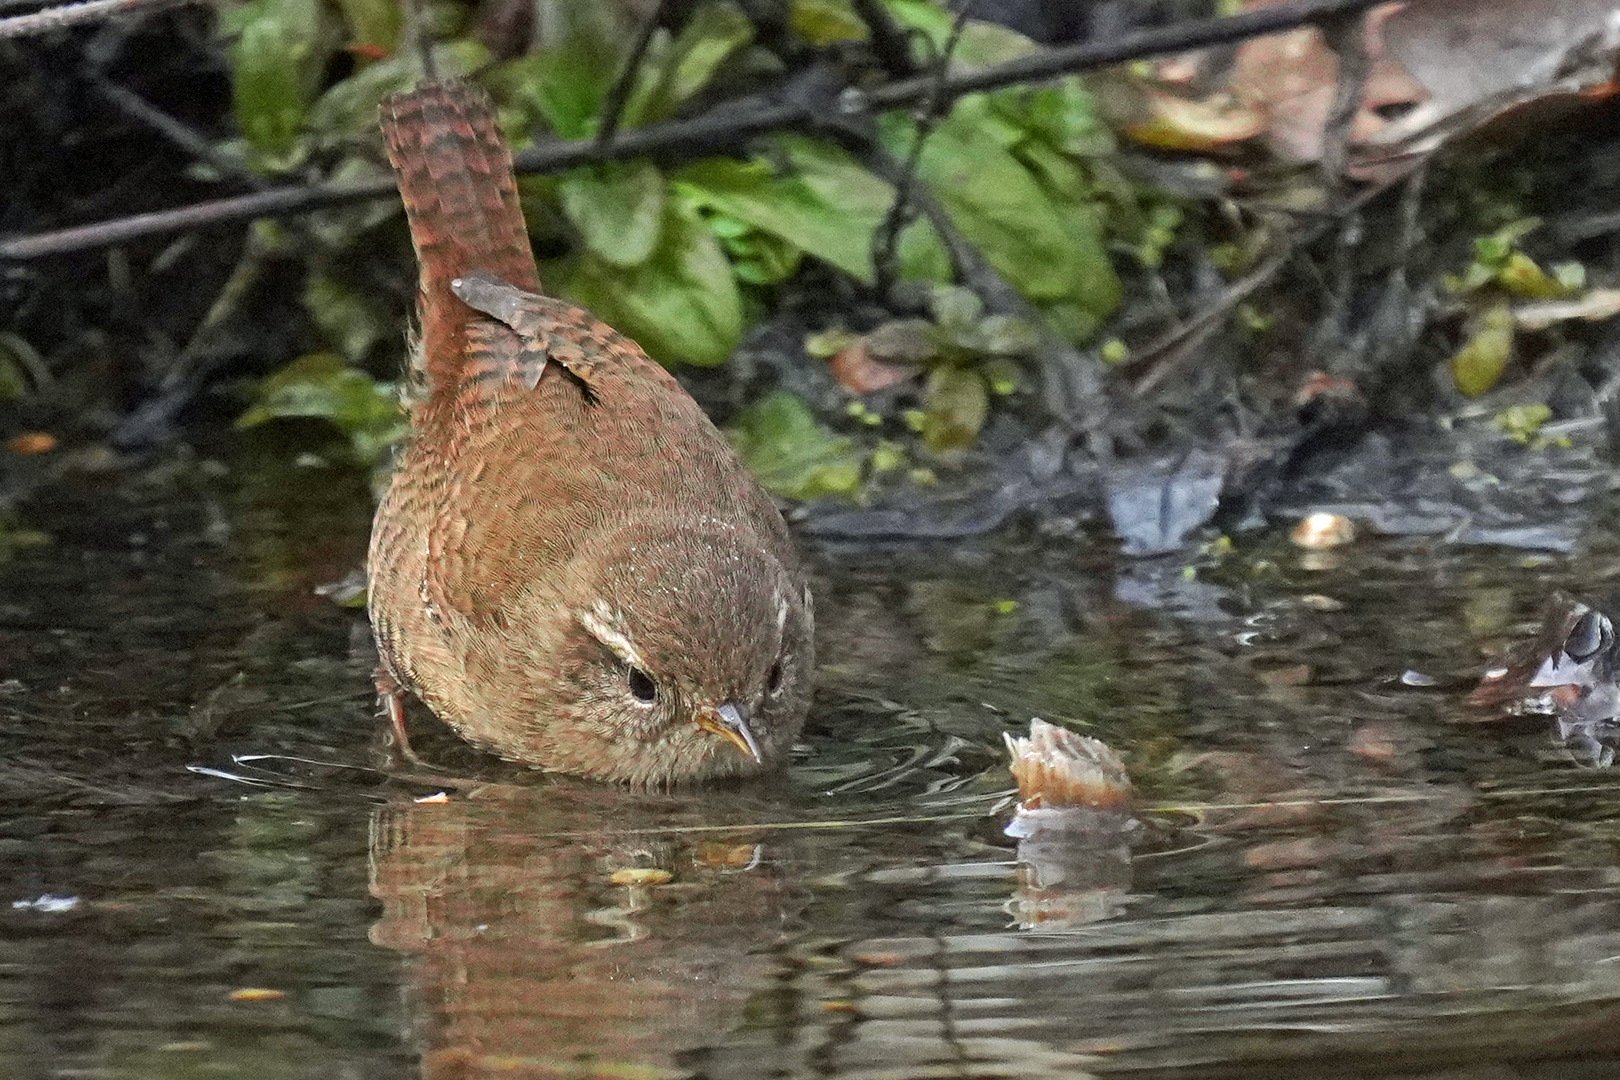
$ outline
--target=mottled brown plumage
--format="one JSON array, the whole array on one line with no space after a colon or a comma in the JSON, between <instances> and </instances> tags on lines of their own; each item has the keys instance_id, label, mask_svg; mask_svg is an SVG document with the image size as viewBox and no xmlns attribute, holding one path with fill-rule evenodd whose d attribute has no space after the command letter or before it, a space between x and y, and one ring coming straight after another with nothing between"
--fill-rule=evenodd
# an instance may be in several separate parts
<instances>
[{"instance_id":1,"label":"mottled brown plumage","mask_svg":"<svg viewBox=\"0 0 1620 1080\"><path fill-rule=\"evenodd\" d=\"M631 783L662 784L778 765L803 724L813 663L810 596L782 518L719 432L673 378L629 340L577 307L543 296L521 215L508 155L483 94L464 85L428 83L383 104L382 123L421 267L416 365L426 385L412 407L412 437L375 519L369 560L371 617L380 652L379 684L400 734L400 693L412 691L466 738L504 757L551 770Z\"/></svg>"}]
</instances>

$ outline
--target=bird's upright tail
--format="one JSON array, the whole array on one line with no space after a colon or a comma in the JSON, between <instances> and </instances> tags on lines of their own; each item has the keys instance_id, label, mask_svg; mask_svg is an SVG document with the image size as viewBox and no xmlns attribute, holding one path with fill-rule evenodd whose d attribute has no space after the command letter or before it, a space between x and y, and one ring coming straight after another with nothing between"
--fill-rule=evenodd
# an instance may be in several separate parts
<instances>
[{"instance_id":1,"label":"bird's upright tail","mask_svg":"<svg viewBox=\"0 0 1620 1080\"><path fill-rule=\"evenodd\" d=\"M419 360L430 389L455 386L466 354L466 330L470 320L482 317L451 294L450 281L469 273L483 273L530 292L540 291L538 272L519 206L510 154L496 127L493 108L483 91L462 82L425 82L414 89L391 97L381 106L381 126L406 212L420 269L418 303L421 336Z\"/></svg>"}]
</instances>

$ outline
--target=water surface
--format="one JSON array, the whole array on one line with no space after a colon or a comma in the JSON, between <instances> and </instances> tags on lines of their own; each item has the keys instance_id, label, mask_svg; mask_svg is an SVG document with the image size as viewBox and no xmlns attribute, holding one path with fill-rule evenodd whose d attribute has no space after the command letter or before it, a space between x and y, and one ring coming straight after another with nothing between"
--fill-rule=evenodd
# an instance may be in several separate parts
<instances>
[{"instance_id":1,"label":"water surface","mask_svg":"<svg viewBox=\"0 0 1620 1080\"><path fill-rule=\"evenodd\" d=\"M314 592L360 565L368 513L364 477L269 451L213 465L183 457L130 471L68 477L23 507L28 521L53 537L0 569L0 1074L19 1077L495 1077L1606 1076L1620 1060L1620 805L1614 773L1580 768L1539 723L1500 727L1457 722L1472 679L1503 645L1527 636L1554 585L1600 585L1620 566L1607 529L1579 556L1552 560L1426 541L1365 540L1329 559L1296 552L1280 534L1253 534L1219 557L1130 563L1097 538L1018 531L979 544L814 549L824 671L811 726L788 774L765 782L652 795L538 777L482 759L417 715L412 724L436 774L381 771L363 618ZM1064 882L1037 881L1010 838L1003 731L1025 732L1033 715L1100 737L1124 754L1137 780L1140 826L1077 855Z\"/></svg>"}]
</instances>

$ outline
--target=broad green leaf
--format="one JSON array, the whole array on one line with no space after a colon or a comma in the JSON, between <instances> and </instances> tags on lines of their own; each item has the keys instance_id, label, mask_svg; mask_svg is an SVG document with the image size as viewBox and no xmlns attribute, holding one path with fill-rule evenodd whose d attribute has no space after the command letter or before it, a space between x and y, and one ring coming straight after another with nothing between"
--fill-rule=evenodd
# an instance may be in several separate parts
<instances>
[{"instance_id":1,"label":"broad green leaf","mask_svg":"<svg viewBox=\"0 0 1620 1080\"><path fill-rule=\"evenodd\" d=\"M537 18L545 28L542 44L536 51L501 64L487 72L483 79L498 101L521 108L526 113L522 127L528 128L535 119L543 119L557 137L568 139L586 138L596 131L602 104L625 58L630 28L624 20L621 5L573 0L538 0Z\"/></svg>"},{"instance_id":2,"label":"broad green leaf","mask_svg":"<svg viewBox=\"0 0 1620 1080\"><path fill-rule=\"evenodd\" d=\"M667 118L708 83L720 66L753 40L753 23L736 5L722 1L703 4L689 19L673 42L662 31L648 51L635 87L624 110L624 126L633 127Z\"/></svg>"},{"instance_id":3,"label":"broad green leaf","mask_svg":"<svg viewBox=\"0 0 1620 1080\"><path fill-rule=\"evenodd\" d=\"M1476 396L1492 389L1504 371L1511 354L1514 337L1514 321L1511 309L1507 303L1499 302L1479 313L1471 322L1469 339L1450 361L1450 369L1457 388L1465 395Z\"/></svg>"},{"instance_id":4,"label":"broad green leaf","mask_svg":"<svg viewBox=\"0 0 1620 1080\"><path fill-rule=\"evenodd\" d=\"M348 435L358 461L369 464L380 460L389 447L403 438L408 426L393 389L348 366L334 353L317 353L303 356L262 380L256 391L253 405L237 420L237 428L245 429L280 418L303 417L325 418Z\"/></svg>"},{"instance_id":5,"label":"broad green leaf","mask_svg":"<svg viewBox=\"0 0 1620 1080\"><path fill-rule=\"evenodd\" d=\"M1026 168L993 141L954 115L946 116L925 143L919 162L919 176L945 207L955 225L1005 279L1029 299L1051 299L1072 294L1086 269L1062 207L1054 202ZM909 119L891 113L881 118L881 136L889 151L902 159L908 156L916 128Z\"/></svg>"},{"instance_id":6,"label":"broad green leaf","mask_svg":"<svg viewBox=\"0 0 1620 1080\"><path fill-rule=\"evenodd\" d=\"M993 65L1041 51L1040 45L1028 37L1006 27L969 18L952 57L954 63L969 68ZM921 32L935 52L943 47L951 32L955 19L952 13L928 0L885 0L885 5L899 25Z\"/></svg>"},{"instance_id":7,"label":"broad green leaf","mask_svg":"<svg viewBox=\"0 0 1620 1080\"><path fill-rule=\"evenodd\" d=\"M738 279L747 283L761 286L775 284L791 276L801 264L802 249L778 236L752 228L744 222L717 213L706 216L706 223L720 241Z\"/></svg>"},{"instance_id":8,"label":"broad green leaf","mask_svg":"<svg viewBox=\"0 0 1620 1080\"><path fill-rule=\"evenodd\" d=\"M412 88L420 80L420 61L412 56L395 56L371 65L335 84L319 97L309 109L307 123L310 130L320 135L348 137L357 134L369 134L376 129L378 105L386 96ZM464 39L435 46L433 53L435 69L445 76L464 75L489 64L489 52L481 43Z\"/></svg>"},{"instance_id":9,"label":"broad green leaf","mask_svg":"<svg viewBox=\"0 0 1620 1080\"><path fill-rule=\"evenodd\" d=\"M870 33L868 26L855 12L849 0L792 0L789 10L788 23L793 33L802 40L815 47L822 48L839 43L865 41Z\"/></svg>"},{"instance_id":10,"label":"broad green leaf","mask_svg":"<svg viewBox=\"0 0 1620 1080\"><path fill-rule=\"evenodd\" d=\"M988 415L988 394L984 379L977 371L958 367L939 367L930 372L924 394L921 433L928 449L936 452L973 446Z\"/></svg>"},{"instance_id":11,"label":"broad green leaf","mask_svg":"<svg viewBox=\"0 0 1620 1080\"><path fill-rule=\"evenodd\" d=\"M250 144L259 152L281 158L291 155L302 129L307 106L330 50L322 44L320 0L253 0L220 25L238 34L230 50L233 80L233 105L239 128Z\"/></svg>"},{"instance_id":12,"label":"broad green leaf","mask_svg":"<svg viewBox=\"0 0 1620 1080\"><path fill-rule=\"evenodd\" d=\"M392 55L398 48L401 38L404 4L396 0L336 0L351 33L350 45L369 47L369 51Z\"/></svg>"},{"instance_id":13,"label":"broad green leaf","mask_svg":"<svg viewBox=\"0 0 1620 1080\"><path fill-rule=\"evenodd\" d=\"M800 136L784 135L776 140L789 169L780 177L763 161L744 162L717 157L693 163L674 175L678 189L695 206L719 212L781 238L863 282L872 282L872 237L895 198L892 186L866 172L841 150ZM936 236L926 225L911 227L900 248L906 276L937 276L928 271L949 263Z\"/></svg>"},{"instance_id":14,"label":"broad green leaf","mask_svg":"<svg viewBox=\"0 0 1620 1080\"><path fill-rule=\"evenodd\" d=\"M779 390L742 412L727 433L748 467L768 490L791 499L809 499L824 495L851 494L858 488L861 477L861 458L851 439L835 436L819 424L804 401L790 393Z\"/></svg>"},{"instance_id":15,"label":"broad green leaf","mask_svg":"<svg viewBox=\"0 0 1620 1080\"><path fill-rule=\"evenodd\" d=\"M374 344L393 332L388 319L370 302L343 282L327 274L315 273L307 279L304 295L305 306L327 343L335 347L350 361L359 361Z\"/></svg>"},{"instance_id":16,"label":"broad green leaf","mask_svg":"<svg viewBox=\"0 0 1620 1080\"><path fill-rule=\"evenodd\" d=\"M1530 299L1548 299L1568 296L1579 290L1569 288L1541 268L1533 259L1521 252L1513 252L1498 273L1498 282L1513 295Z\"/></svg>"},{"instance_id":17,"label":"broad green leaf","mask_svg":"<svg viewBox=\"0 0 1620 1080\"><path fill-rule=\"evenodd\" d=\"M1085 344L1095 336L1101 327L1101 319L1082 303L1070 298L1065 298L1054 301L1041 302L1035 305L1052 331L1064 340L1077 345Z\"/></svg>"},{"instance_id":18,"label":"broad green leaf","mask_svg":"<svg viewBox=\"0 0 1620 1080\"><path fill-rule=\"evenodd\" d=\"M558 178L557 193L564 213L579 232L587 248L595 255L613 266L632 267L647 261L657 243L665 205L665 181L657 166L645 161L576 167Z\"/></svg>"},{"instance_id":19,"label":"broad green leaf","mask_svg":"<svg viewBox=\"0 0 1620 1080\"><path fill-rule=\"evenodd\" d=\"M715 366L725 361L744 329L741 299L732 271L714 236L703 225L667 203L660 241L649 259L633 268L617 268L588 253L578 259L567 279L565 290L570 297L637 341L651 356L665 363L681 361L701 366Z\"/></svg>"}]
</instances>

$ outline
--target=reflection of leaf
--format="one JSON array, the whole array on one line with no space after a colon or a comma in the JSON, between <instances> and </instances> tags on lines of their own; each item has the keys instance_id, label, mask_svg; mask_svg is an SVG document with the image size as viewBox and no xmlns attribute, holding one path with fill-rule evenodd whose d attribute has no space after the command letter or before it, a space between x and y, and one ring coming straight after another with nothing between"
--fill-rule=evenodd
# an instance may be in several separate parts
<instances>
[{"instance_id":1,"label":"reflection of leaf","mask_svg":"<svg viewBox=\"0 0 1620 1080\"><path fill-rule=\"evenodd\" d=\"M592 253L614 266L633 267L647 260L656 245L663 216L665 185L659 169L647 161L576 167L558 178L557 189L563 210Z\"/></svg>"},{"instance_id":2,"label":"reflection of leaf","mask_svg":"<svg viewBox=\"0 0 1620 1080\"><path fill-rule=\"evenodd\" d=\"M1514 334L1514 322L1510 307L1504 302L1493 305L1479 314L1472 322L1470 338L1449 362L1456 387L1467 396L1475 396L1490 390L1500 377L1510 357Z\"/></svg>"},{"instance_id":3,"label":"reflection of leaf","mask_svg":"<svg viewBox=\"0 0 1620 1080\"><path fill-rule=\"evenodd\" d=\"M290 154L302 129L307 103L327 54L319 49L321 12L318 0L255 0L221 22L221 29L238 34L231 51L234 111L241 132L256 150L279 157Z\"/></svg>"},{"instance_id":4,"label":"reflection of leaf","mask_svg":"<svg viewBox=\"0 0 1620 1080\"><path fill-rule=\"evenodd\" d=\"M392 389L349 367L334 353L319 353L303 356L262 380L257 389L254 404L237 420L237 426L244 429L282 418L309 417L328 419L348 435L358 461L369 464L379 460L389 447L404 437L407 425Z\"/></svg>"},{"instance_id":5,"label":"reflection of leaf","mask_svg":"<svg viewBox=\"0 0 1620 1080\"><path fill-rule=\"evenodd\" d=\"M925 390L921 433L929 450L939 451L972 446L988 415L988 394L983 378L975 371L953 367L937 367L930 373Z\"/></svg>"},{"instance_id":6,"label":"reflection of leaf","mask_svg":"<svg viewBox=\"0 0 1620 1080\"><path fill-rule=\"evenodd\" d=\"M13 512L0 506L0 564L7 562L21 552L30 548L46 545L51 542L50 536L37 530L26 527Z\"/></svg>"},{"instance_id":7,"label":"reflection of leaf","mask_svg":"<svg viewBox=\"0 0 1620 1080\"><path fill-rule=\"evenodd\" d=\"M740 337L743 326L741 299L732 271L713 234L673 206L666 207L659 245L645 262L632 268L616 268L587 253L577 261L566 284L566 294L605 321L632 337L652 356L664 362L682 361L703 366L722 364Z\"/></svg>"},{"instance_id":8,"label":"reflection of leaf","mask_svg":"<svg viewBox=\"0 0 1620 1080\"><path fill-rule=\"evenodd\" d=\"M850 439L834 436L819 425L807 405L793 393L775 392L743 412L727 432L744 460L767 490L794 499L808 499L823 495L852 493L860 484L861 460Z\"/></svg>"},{"instance_id":9,"label":"reflection of leaf","mask_svg":"<svg viewBox=\"0 0 1620 1080\"><path fill-rule=\"evenodd\" d=\"M643 66L643 72L626 105L623 116L624 126L631 127L667 118L707 84L721 64L752 41L754 29L751 21L734 3L712 2L703 5L689 19L671 45L666 34L656 37Z\"/></svg>"},{"instance_id":10,"label":"reflection of leaf","mask_svg":"<svg viewBox=\"0 0 1620 1080\"><path fill-rule=\"evenodd\" d=\"M690 164L675 175L680 191L698 207L716 210L779 237L864 282L872 281L871 238L893 201L893 187L865 171L841 150L800 136L783 135L777 141L790 167L786 175L777 176L763 161L743 162L718 157ZM934 276L928 270L948 262L933 230L920 221L908 228L901 251L904 277Z\"/></svg>"}]
</instances>

